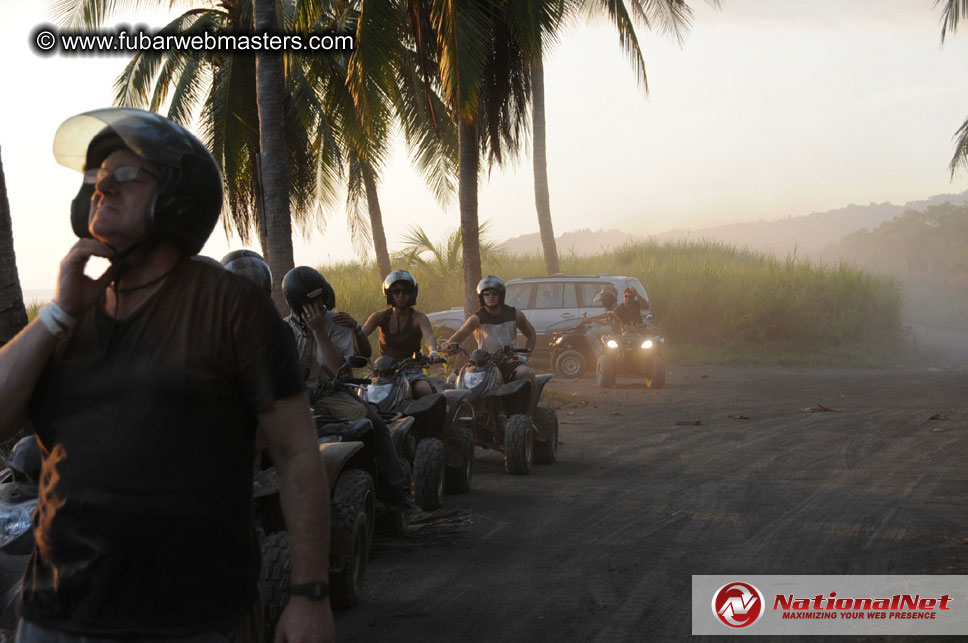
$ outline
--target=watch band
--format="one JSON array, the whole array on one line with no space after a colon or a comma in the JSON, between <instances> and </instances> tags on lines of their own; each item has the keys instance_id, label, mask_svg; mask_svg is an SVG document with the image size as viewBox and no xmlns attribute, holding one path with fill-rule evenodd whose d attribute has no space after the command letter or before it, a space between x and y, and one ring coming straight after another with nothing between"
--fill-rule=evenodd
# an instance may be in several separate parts
<instances>
[{"instance_id":1,"label":"watch band","mask_svg":"<svg viewBox=\"0 0 968 643\"><path fill-rule=\"evenodd\" d=\"M325 598L329 595L330 588L327 582L317 580L304 583L291 585L290 594L293 595L306 597L312 600L321 600Z\"/></svg>"}]
</instances>

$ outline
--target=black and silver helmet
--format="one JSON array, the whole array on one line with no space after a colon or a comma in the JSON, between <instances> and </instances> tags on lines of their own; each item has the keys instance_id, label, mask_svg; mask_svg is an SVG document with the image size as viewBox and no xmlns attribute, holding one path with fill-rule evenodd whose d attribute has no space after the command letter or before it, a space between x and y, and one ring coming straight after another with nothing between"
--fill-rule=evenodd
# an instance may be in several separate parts
<instances>
[{"instance_id":1,"label":"black and silver helmet","mask_svg":"<svg viewBox=\"0 0 968 643\"><path fill-rule=\"evenodd\" d=\"M611 310L617 303L618 299L617 291L611 286L606 286L593 298L593 303L601 303L607 310Z\"/></svg>"},{"instance_id":2,"label":"black and silver helmet","mask_svg":"<svg viewBox=\"0 0 968 643\"><path fill-rule=\"evenodd\" d=\"M480 304L484 306L483 292L486 290L496 290L499 294L499 301L502 306L505 301L506 291L506 287L503 281L499 278L493 275L489 275L481 280L478 284L476 290Z\"/></svg>"},{"instance_id":3,"label":"black and silver helmet","mask_svg":"<svg viewBox=\"0 0 968 643\"><path fill-rule=\"evenodd\" d=\"M335 306L335 292L332 287L316 269L306 266L297 266L289 271L284 277L282 283L282 291L291 309L299 317L302 307L312 300L322 297L327 310L333 310Z\"/></svg>"},{"instance_id":4,"label":"black and silver helmet","mask_svg":"<svg viewBox=\"0 0 968 643\"><path fill-rule=\"evenodd\" d=\"M95 110L74 116L62 123L55 136L53 149L56 160L62 165L83 172L88 169L98 168L107 156L116 150L125 149L162 168L164 173L153 201L148 207L147 235L135 245L146 250L162 239L172 239L194 254L200 250L215 226L222 208L223 184L219 168L209 151L195 136L179 125L156 113L137 109L120 107ZM71 214L72 227L78 237L91 237L88 227L90 202L95 190L95 185L83 183L72 203Z\"/></svg>"},{"instance_id":5,"label":"black and silver helmet","mask_svg":"<svg viewBox=\"0 0 968 643\"><path fill-rule=\"evenodd\" d=\"M247 248L229 252L222 258L221 263L227 270L251 280L271 295L272 289L272 274L268 265L260 254Z\"/></svg>"},{"instance_id":6,"label":"black and silver helmet","mask_svg":"<svg viewBox=\"0 0 968 643\"><path fill-rule=\"evenodd\" d=\"M383 289L386 299L388 305L393 305L393 300L390 294L390 290L393 285L402 282L409 284L412 289L412 294L410 300L410 306L416 306L419 287L416 279L410 272L403 270L396 270L387 275L383 282Z\"/></svg>"}]
</instances>

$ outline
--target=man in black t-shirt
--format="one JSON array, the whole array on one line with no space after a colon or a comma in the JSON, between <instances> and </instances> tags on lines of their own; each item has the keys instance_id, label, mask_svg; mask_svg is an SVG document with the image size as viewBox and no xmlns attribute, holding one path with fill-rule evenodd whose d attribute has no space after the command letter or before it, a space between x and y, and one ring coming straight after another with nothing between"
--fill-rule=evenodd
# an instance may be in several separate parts
<instances>
[{"instance_id":1,"label":"man in black t-shirt","mask_svg":"<svg viewBox=\"0 0 968 643\"><path fill-rule=\"evenodd\" d=\"M221 177L213 158L192 134L157 114L117 107L79 115L62 124L54 141L58 162L84 172L84 182L72 205L71 222L79 240L61 263L55 300L0 352L0 439L8 439L32 421L42 450L43 465L35 523L36 546L24 580L19 637L26 641L109 639L220 641L257 637L259 554L252 519L252 467L254 435L258 427L278 468L291 544L293 594L277 628L285 640L332 641L333 629L326 584L329 528L327 483L293 349L272 305L252 282L190 257L199 251L217 221L222 204ZM112 264L98 280L85 276L84 267L91 256L108 258Z\"/></svg>"},{"instance_id":2,"label":"man in black t-shirt","mask_svg":"<svg viewBox=\"0 0 968 643\"><path fill-rule=\"evenodd\" d=\"M618 320L623 326L636 327L642 326L651 331L656 330L649 314L643 319L642 310L648 310L649 306L647 302L643 304L634 288L630 287L624 290L623 297L623 303L618 305L615 309L614 313Z\"/></svg>"}]
</instances>

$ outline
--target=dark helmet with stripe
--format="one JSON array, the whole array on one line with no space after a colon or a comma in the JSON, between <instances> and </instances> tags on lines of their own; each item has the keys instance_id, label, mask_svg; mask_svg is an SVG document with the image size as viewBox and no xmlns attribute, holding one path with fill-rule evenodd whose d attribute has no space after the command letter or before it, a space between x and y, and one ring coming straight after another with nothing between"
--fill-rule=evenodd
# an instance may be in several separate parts
<instances>
[{"instance_id":1,"label":"dark helmet with stripe","mask_svg":"<svg viewBox=\"0 0 968 643\"><path fill-rule=\"evenodd\" d=\"M306 266L297 266L289 271L284 277L282 283L282 291L293 313L300 317L302 307L311 301L321 297L327 310L333 310L335 306L335 292L330 284L316 269Z\"/></svg>"}]
</instances>

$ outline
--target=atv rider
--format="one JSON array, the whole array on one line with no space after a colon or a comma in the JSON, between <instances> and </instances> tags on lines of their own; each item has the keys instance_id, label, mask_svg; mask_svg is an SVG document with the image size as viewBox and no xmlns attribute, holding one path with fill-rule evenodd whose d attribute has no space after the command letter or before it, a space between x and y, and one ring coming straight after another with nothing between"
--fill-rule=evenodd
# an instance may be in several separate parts
<instances>
[{"instance_id":1,"label":"atv rider","mask_svg":"<svg viewBox=\"0 0 968 643\"><path fill-rule=\"evenodd\" d=\"M364 355L368 356L370 352L369 342L363 337L359 324L347 313L335 313L331 309L335 307L335 293L332 287L316 269L298 265L283 277L282 290L292 312L286 319L295 335L300 371L309 389L311 405L318 411L323 410L330 415L354 421L367 417L373 424L373 446L380 473L390 490L385 502L400 510L408 512L420 511L411 498L410 484L392 441L386 424L372 405L329 383L349 357L361 353L360 348L365 347Z\"/></svg>"},{"instance_id":2,"label":"atv rider","mask_svg":"<svg viewBox=\"0 0 968 643\"><path fill-rule=\"evenodd\" d=\"M369 337L376 328L380 329L380 357L385 355L397 360L407 359L420 352L421 338L428 345L430 359L438 359L437 345L429 319L425 314L412 308L416 303L419 288L416 279L409 271L397 270L390 273L383 282L383 289L389 308L372 313L362 327L362 334ZM435 390L427 377L420 370L414 370L406 374L415 398L433 394Z\"/></svg>"},{"instance_id":3,"label":"atv rider","mask_svg":"<svg viewBox=\"0 0 968 643\"><path fill-rule=\"evenodd\" d=\"M506 289L504 282L496 276L490 275L480 281L477 287L478 298L482 307L468 318L457 332L452 335L447 342L448 345L460 344L471 332L475 333L479 347L493 354L507 347L516 347L516 333L518 329L526 336L526 348L529 352L534 348L537 338L535 329L522 312L510 306L505 305ZM506 383L513 380L528 379L531 383L531 393L530 408L534 406L536 394L535 379L535 371L526 364L525 358L503 362L500 367L501 376Z\"/></svg>"},{"instance_id":4,"label":"atv rider","mask_svg":"<svg viewBox=\"0 0 968 643\"><path fill-rule=\"evenodd\" d=\"M632 287L627 287L623 293L623 297L624 301L615 308L614 313L620 323L625 327L635 327L644 325L651 332L655 332L655 328L652 313L646 313L644 319L642 313L649 310L649 304L639 299L637 291Z\"/></svg>"}]
</instances>

